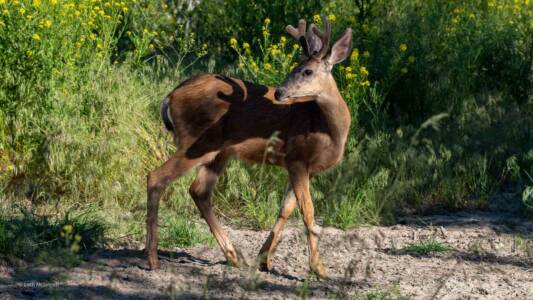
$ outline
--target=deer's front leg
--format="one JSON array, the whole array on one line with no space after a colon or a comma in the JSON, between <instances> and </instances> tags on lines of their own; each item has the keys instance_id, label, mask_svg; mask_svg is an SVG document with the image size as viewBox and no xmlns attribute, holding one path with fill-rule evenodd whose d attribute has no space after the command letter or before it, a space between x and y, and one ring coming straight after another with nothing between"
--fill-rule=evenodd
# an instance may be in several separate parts
<instances>
[{"instance_id":1,"label":"deer's front leg","mask_svg":"<svg viewBox=\"0 0 533 300\"><path fill-rule=\"evenodd\" d=\"M307 234L309 249L309 260L311 271L315 272L319 277L323 278L327 277L327 275L324 267L320 260L318 247L319 235L317 228L315 228L314 213L314 209L309 189L309 172L304 164L297 164L289 168L290 178L303 218L307 230Z\"/></svg>"},{"instance_id":2,"label":"deer's front leg","mask_svg":"<svg viewBox=\"0 0 533 300\"><path fill-rule=\"evenodd\" d=\"M258 255L259 265L260 270L265 271L271 270L272 266L272 256L274 252L282 229L287 220L290 216L294 209L296 205L296 199L293 188L290 186L287 191L285 198L280 209L279 215L277 220L269 236L263 245Z\"/></svg>"}]
</instances>

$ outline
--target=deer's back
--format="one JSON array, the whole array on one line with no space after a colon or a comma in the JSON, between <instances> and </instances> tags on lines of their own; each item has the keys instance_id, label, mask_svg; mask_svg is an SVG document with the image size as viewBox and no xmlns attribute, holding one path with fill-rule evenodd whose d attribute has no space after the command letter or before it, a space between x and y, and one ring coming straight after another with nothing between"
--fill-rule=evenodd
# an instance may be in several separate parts
<instances>
[{"instance_id":1,"label":"deer's back","mask_svg":"<svg viewBox=\"0 0 533 300\"><path fill-rule=\"evenodd\" d=\"M245 161L270 163L284 166L286 159L309 162L311 170L318 172L331 166L340 160L339 153L332 147L324 117L316 102L312 101L288 104L278 102L274 100L274 88L248 82L219 75L206 74L192 78L178 86L170 95L170 114L175 127L175 134L181 147L187 147L187 155L197 157L211 151L221 150L230 152Z\"/></svg>"}]
</instances>

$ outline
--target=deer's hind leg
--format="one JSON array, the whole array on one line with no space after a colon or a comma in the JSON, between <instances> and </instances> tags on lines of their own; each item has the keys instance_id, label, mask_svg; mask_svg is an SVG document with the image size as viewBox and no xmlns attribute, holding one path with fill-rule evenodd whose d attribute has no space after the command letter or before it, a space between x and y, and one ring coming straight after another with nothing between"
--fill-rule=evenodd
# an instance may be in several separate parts
<instances>
[{"instance_id":1,"label":"deer's hind leg","mask_svg":"<svg viewBox=\"0 0 533 300\"><path fill-rule=\"evenodd\" d=\"M145 250L147 253L148 264L151 269L156 269L159 265L157 253L158 235L158 213L160 198L166 187L175 179L182 176L196 166L204 162L212 160L216 153L208 153L193 159L187 157L183 151L179 151L159 167L148 174L147 181L147 192L148 196L147 203L147 214L146 221L147 227L146 246Z\"/></svg>"},{"instance_id":2,"label":"deer's hind leg","mask_svg":"<svg viewBox=\"0 0 533 300\"><path fill-rule=\"evenodd\" d=\"M217 219L213 211L211 200L212 192L219 178L223 171L228 158L226 154L221 152L213 161L207 164L199 166L197 175L189 190L190 194L194 200L203 218L204 218L217 242L229 263L234 266L238 267L247 264L240 252L235 249Z\"/></svg>"}]
</instances>

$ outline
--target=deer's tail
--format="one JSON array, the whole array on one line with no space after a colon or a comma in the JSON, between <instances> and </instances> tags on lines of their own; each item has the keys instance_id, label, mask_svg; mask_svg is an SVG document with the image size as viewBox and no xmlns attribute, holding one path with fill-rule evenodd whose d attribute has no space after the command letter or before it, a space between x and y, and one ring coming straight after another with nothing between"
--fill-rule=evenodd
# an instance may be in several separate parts
<instances>
[{"instance_id":1,"label":"deer's tail","mask_svg":"<svg viewBox=\"0 0 533 300\"><path fill-rule=\"evenodd\" d=\"M161 109L160 112L163 122L167 130L171 132L174 132L174 125L170 116L169 109L169 104L170 98L166 97L163 101L161 105Z\"/></svg>"}]
</instances>

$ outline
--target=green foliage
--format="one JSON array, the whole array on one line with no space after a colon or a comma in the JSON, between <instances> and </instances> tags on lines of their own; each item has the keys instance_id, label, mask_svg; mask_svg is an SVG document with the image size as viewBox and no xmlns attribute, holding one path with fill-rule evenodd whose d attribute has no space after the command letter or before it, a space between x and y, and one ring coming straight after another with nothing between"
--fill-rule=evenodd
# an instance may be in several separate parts
<instances>
[{"instance_id":1,"label":"green foliage","mask_svg":"<svg viewBox=\"0 0 533 300\"><path fill-rule=\"evenodd\" d=\"M37 215L24 210L19 213L8 216L5 212L0 218L0 257L7 259L19 258L28 261L33 261L68 266L76 265L80 259L80 255L86 252L104 244L104 235L106 228L103 224L94 219L94 214L80 214L72 217L67 214L53 218Z\"/></svg>"},{"instance_id":2,"label":"green foliage","mask_svg":"<svg viewBox=\"0 0 533 300\"><path fill-rule=\"evenodd\" d=\"M412 297L406 296L401 294L399 288L395 288L394 290L388 291L375 290L365 294L364 298L362 299L369 300L407 300L412 299Z\"/></svg>"},{"instance_id":3,"label":"green foliage","mask_svg":"<svg viewBox=\"0 0 533 300\"><path fill-rule=\"evenodd\" d=\"M321 1L313 0L304 2L298 1L270 1L262 0L258 1L236 0L229 0L227 1L202 1L190 13L190 24L197 34L200 41L208 44L213 51L217 51L211 55L221 55L222 66L233 54L228 43L229 38L233 37L247 41L251 43L263 37L263 32L265 28L261 26L266 18L269 18L271 24L276 24L273 28L272 36L279 37L284 31L285 26L289 24L296 24L298 19L303 18L310 19L313 15L321 12ZM254 51L259 49L254 45Z\"/></svg>"},{"instance_id":4,"label":"green foliage","mask_svg":"<svg viewBox=\"0 0 533 300\"><path fill-rule=\"evenodd\" d=\"M424 255L435 253L445 252L450 250L450 247L446 244L442 242L436 240L432 238L407 245L403 250L407 253L413 254Z\"/></svg>"},{"instance_id":5,"label":"green foliage","mask_svg":"<svg viewBox=\"0 0 533 300\"><path fill-rule=\"evenodd\" d=\"M193 246L199 244L205 244L214 245L214 240L209 231L204 228L199 228L199 226L190 220L175 218L162 218L163 220L159 230L159 243L161 247L167 248L176 247L176 246L181 247Z\"/></svg>"}]
</instances>

